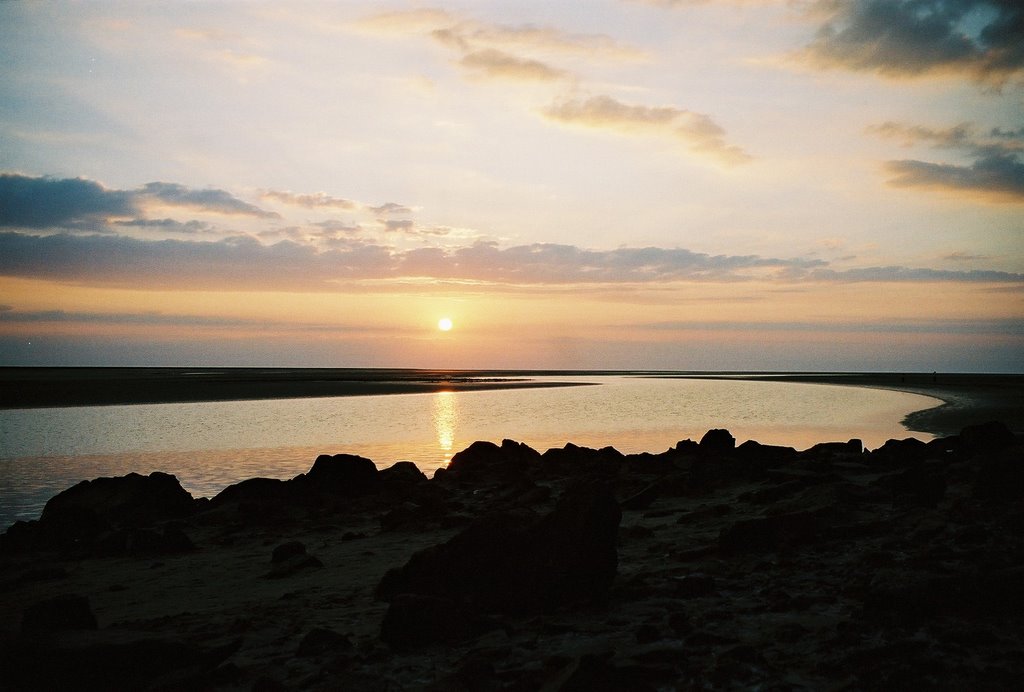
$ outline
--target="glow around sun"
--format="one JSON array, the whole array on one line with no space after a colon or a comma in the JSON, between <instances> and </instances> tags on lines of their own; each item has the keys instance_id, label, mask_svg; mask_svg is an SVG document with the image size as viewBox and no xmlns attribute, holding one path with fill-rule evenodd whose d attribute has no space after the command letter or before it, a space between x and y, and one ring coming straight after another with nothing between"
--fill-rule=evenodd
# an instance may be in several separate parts
<instances>
[{"instance_id":1,"label":"glow around sun","mask_svg":"<svg viewBox=\"0 0 1024 692\"><path fill-rule=\"evenodd\" d=\"M442 331L446 332L451 330L453 326L453 321L449 318L445 317L438 320L438 329Z\"/></svg>"}]
</instances>

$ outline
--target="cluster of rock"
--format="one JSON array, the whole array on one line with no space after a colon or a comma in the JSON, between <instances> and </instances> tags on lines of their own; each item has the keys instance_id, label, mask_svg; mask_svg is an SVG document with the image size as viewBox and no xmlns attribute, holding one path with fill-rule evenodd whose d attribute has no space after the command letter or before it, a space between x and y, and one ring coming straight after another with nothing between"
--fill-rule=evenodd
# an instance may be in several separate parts
<instances>
[{"instance_id":1,"label":"cluster of rock","mask_svg":"<svg viewBox=\"0 0 1024 692\"><path fill-rule=\"evenodd\" d=\"M306 688L576 689L689 689L695 687L818 687L827 682L844 688L1008 687L1024 673L1019 647L1024 632L1024 444L1004 426L995 422L927 443L907 438L867 452L859 441L821 444L804 451L749 442L738 446L726 430L711 430L698 442L687 440L660 454L625 455L610 447L597 450L568 445L542 454L519 442L475 442L429 480L409 461L379 471L371 460L349 455L319 456L308 473L289 480L253 479L231 486L212 499L194 499L168 474L84 481L49 500L39 521L15 523L0 539L0 557L57 553L63 559L175 555L218 549L194 538L207 527L301 527L375 516L378 529L343 531L337 541L373 541L375 536L439 533L439 540L386 571L368 590L386 606L373 642L315 625L295 645L295 657L325 663L294 686ZM122 640L99 628L84 595L64 595L26 607L18 636L4 647L0 687L38 689L94 681L109 689L153 686L289 686L271 671L249 672L230 663L245 639L205 646L165 639ZM326 567L301 541L290 540L273 549L265 578L284 580ZM130 678L119 678L117 662L140 656L158 663L134 665ZM62 578L25 572L23 580Z\"/></svg>"}]
</instances>

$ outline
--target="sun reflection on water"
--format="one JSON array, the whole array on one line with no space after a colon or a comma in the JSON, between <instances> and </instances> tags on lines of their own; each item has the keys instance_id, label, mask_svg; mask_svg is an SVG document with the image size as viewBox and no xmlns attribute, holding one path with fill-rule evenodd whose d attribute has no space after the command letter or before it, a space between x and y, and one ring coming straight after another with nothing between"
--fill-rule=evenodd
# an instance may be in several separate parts
<instances>
[{"instance_id":1,"label":"sun reflection on water","mask_svg":"<svg viewBox=\"0 0 1024 692\"><path fill-rule=\"evenodd\" d=\"M432 417L439 447L443 456L442 465L447 465L451 458L455 440L455 431L458 418L458 411L455 392L439 392L434 395L432 406Z\"/></svg>"}]
</instances>

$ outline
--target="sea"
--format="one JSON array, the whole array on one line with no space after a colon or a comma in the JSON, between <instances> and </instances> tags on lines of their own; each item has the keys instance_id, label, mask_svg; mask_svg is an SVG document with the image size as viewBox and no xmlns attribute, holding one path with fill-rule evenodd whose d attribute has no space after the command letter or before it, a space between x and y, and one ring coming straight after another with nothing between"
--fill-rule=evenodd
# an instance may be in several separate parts
<instances>
[{"instance_id":1,"label":"sea","mask_svg":"<svg viewBox=\"0 0 1024 692\"><path fill-rule=\"evenodd\" d=\"M350 453L368 457L381 469L403 460L412 461L429 476L474 441L513 439L541 451L568 443L595 448L612 446L624 453L663 452L685 439L699 440L709 428L727 428L740 443L749 440L804 449L819 442L861 439L870 450L890 439L931 439L930 435L908 431L900 423L907 414L939 405L941 401L927 396L864 387L734 379L689 379L630 376L531 377L539 381L578 383L582 386L219 402L147 404L0 410L0 531L17 520L37 519L47 499L78 482L99 477L158 471L174 474L194 497L212 497L228 485L251 477L290 478L309 469L318 454Z\"/></svg>"}]
</instances>

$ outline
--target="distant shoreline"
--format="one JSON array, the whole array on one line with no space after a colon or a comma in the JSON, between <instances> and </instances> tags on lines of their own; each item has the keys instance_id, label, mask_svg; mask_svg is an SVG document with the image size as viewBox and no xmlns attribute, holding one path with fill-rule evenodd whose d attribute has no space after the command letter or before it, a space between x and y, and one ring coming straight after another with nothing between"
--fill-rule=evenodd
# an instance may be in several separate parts
<instances>
[{"instance_id":1,"label":"distant shoreline","mask_svg":"<svg viewBox=\"0 0 1024 692\"><path fill-rule=\"evenodd\" d=\"M738 379L754 381L811 383L888 389L940 398L942 405L908 414L901 423L910 430L940 436L956 435L965 426L997 419L1016 432L1024 432L1024 375L925 373L762 373L553 370L435 370L354 368L69 367L1 367L0 372L0 409L246 400L423 393L584 385L579 382L537 382L532 377L632 376L681 379Z\"/></svg>"},{"instance_id":2,"label":"distant shoreline","mask_svg":"<svg viewBox=\"0 0 1024 692\"><path fill-rule=\"evenodd\" d=\"M373 369L213 368L164 367L126 368L107 367L34 368L0 367L0 409L206 402L423 393L570 386L579 386L587 383L531 381L530 374L507 371Z\"/></svg>"},{"instance_id":3,"label":"distant shoreline","mask_svg":"<svg viewBox=\"0 0 1024 692\"><path fill-rule=\"evenodd\" d=\"M1024 375L1009 374L916 373L752 373L748 374L667 374L662 377L693 379L738 379L756 381L807 383L886 389L934 397L943 401L941 405L909 413L901 422L909 431L926 433L941 437L957 435L965 426L1000 420L1016 433L1024 432Z\"/></svg>"}]
</instances>

